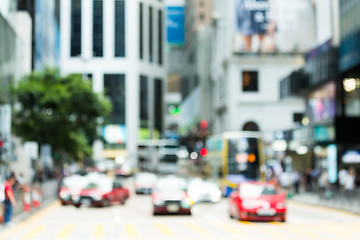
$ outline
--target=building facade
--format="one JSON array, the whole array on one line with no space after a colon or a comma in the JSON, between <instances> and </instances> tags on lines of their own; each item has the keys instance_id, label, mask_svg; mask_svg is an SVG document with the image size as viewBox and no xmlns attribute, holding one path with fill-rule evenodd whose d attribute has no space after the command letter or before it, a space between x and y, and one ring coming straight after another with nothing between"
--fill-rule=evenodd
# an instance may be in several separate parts
<instances>
[{"instance_id":1,"label":"building facade","mask_svg":"<svg viewBox=\"0 0 360 240\"><path fill-rule=\"evenodd\" d=\"M27 169L26 160L22 156L18 157L18 145L14 144L14 139L11 133L11 112L12 112L10 87L18 81L25 74L31 73L31 19L28 13L16 11L17 7L16 1L7 0L2 2L0 9L0 87L0 140L1 144L0 151L0 183L4 181L5 177L10 171L16 169L23 172ZM21 165L21 167L17 169L16 165Z\"/></svg>"},{"instance_id":2,"label":"building facade","mask_svg":"<svg viewBox=\"0 0 360 240\"><path fill-rule=\"evenodd\" d=\"M337 179L337 171L341 164L341 150L344 142L344 138L349 132L350 123L343 124L350 119L344 118L343 112L343 99L344 92L342 83L339 79L339 71L340 67L339 50L341 27L339 30L339 23L341 23L341 17L339 20L339 12L341 12L341 2L328 0L326 1L316 1L317 29L317 41L313 48L305 54L305 63L303 67L293 72L281 81L280 88L282 98L286 98L290 96L302 96L306 102L306 110L299 126L292 130L288 131L288 139L289 146L295 146L294 148L288 147L287 151L299 160L298 163L303 163L296 166L297 170L303 170L310 167L319 171L328 170L329 182L335 183ZM302 160L306 157L296 154L296 146L302 148L307 149L306 161Z\"/></svg>"},{"instance_id":3,"label":"building facade","mask_svg":"<svg viewBox=\"0 0 360 240\"><path fill-rule=\"evenodd\" d=\"M163 98L165 90L165 62L164 47L165 35L164 2L155 0L140 0L136 1L124 0L62 0L60 4L61 12L61 70L63 74L81 74L92 79L92 85L95 92L105 92L113 104L113 112L103 128L104 137L108 144L117 147L126 146L126 157L135 163L137 159L137 143L139 139L148 139L161 137L163 129Z\"/></svg>"},{"instance_id":4,"label":"building facade","mask_svg":"<svg viewBox=\"0 0 360 240\"><path fill-rule=\"evenodd\" d=\"M305 102L302 98L295 96L283 102L280 97L279 85L281 79L304 64L302 53L314 45L315 33L313 25L315 21L311 1L295 1L290 3L285 1L263 1L261 5L253 1L235 1L230 0L220 2L214 1L213 24L213 41L211 74L214 98L212 122L212 133L217 134L225 131L256 130L262 132L267 143L273 141L276 132L283 129L295 127L294 115L305 112Z\"/></svg>"}]
</instances>

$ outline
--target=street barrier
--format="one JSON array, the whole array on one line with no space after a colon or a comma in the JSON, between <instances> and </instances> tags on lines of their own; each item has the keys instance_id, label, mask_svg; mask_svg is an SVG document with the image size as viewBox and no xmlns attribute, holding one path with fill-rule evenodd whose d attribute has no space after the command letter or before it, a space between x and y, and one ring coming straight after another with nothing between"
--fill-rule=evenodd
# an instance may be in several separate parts
<instances>
[{"instance_id":1,"label":"street barrier","mask_svg":"<svg viewBox=\"0 0 360 240\"><path fill-rule=\"evenodd\" d=\"M34 208L38 208L41 204L42 200L42 196L41 192L37 187L33 187L32 192L32 205Z\"/></svg>"},{"instance_id":2,"label":"street barrier","mask_svg":"<svg viewBox=\"0 0 360 240\"><path fill-rule=\"evenodd\" d=\"M30 212L31 210L31 199L30 188L26 185L24 186L23 187L24 194L23 197L23 210L26 212Z\"/></svg>"},{"instance_id":3,"label":"street barrier","mask_svg":"<svg viewBox=\"0 0 360 240\"><path fill-rule=\"evenodd\" d=\"M0 202L0 223L3 223L3 217L4 211L4 207L2 202Z\"/></svg>"}]
</instances>

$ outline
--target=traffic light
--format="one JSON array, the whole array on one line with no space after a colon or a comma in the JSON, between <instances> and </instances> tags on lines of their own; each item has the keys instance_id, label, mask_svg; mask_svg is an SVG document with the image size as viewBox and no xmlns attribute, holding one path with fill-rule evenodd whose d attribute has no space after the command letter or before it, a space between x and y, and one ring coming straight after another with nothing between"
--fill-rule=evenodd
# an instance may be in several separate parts
<instances>
[{"instance_id":1,"label":"traffic light","mask_svg":"<svg viewBox=\"0 0 360 240\"><path fill-rule=\"evenodd\" d=\"M205 157L206 155L207 157L208 152L209 151L205 148L202 148L200 151L201 156Z\"/></svg>"}]
</instances>

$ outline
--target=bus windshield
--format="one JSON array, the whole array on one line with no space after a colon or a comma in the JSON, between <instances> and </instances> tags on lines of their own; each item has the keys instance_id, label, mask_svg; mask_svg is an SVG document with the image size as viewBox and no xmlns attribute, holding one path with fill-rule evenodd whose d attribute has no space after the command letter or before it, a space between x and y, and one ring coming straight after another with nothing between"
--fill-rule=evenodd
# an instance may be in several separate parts
<instances>
[{"instance_id":1,"label":"bus windshield","mask_svg":"<svg viewBox=\"0 0 360 240\"><path fill-rule=\"evenodd\" d=\"M247 179L256 179L258 176L259 161L258 160L258 144L256 138L239 138L235 139L229 139L228 144L228 173L231 175L236 175L241 174Z\"/></svg>"}]
</instances>

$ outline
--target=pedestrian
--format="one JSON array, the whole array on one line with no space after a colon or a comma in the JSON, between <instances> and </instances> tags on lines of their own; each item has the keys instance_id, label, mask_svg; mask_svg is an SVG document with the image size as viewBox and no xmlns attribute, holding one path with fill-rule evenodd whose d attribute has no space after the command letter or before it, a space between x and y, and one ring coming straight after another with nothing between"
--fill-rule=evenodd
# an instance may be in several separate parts
<instances>
[{"instance_id":1,"label":"pedestrian","mask_svg":"<svg viewBox=\"0 0 360 240\"><path fill-rule=\"evenodd\" d=\"M345 190L345 180L348 174L348 172L346 168L343 168L339 171L338 175L339 183L341 192L343 193Z\"/></svg>"},{"instance_id":2,"label":"pedestrian","mask_svg":"<svg viewBox=\"0 0 360 240\"><path fill-rule=\"evenodd\" d=\"M5 195L4 206L4 225L8 225L10 223L13 212L13 207L17 206L16 205L16 202L13 191L12 187L15 183L16 179L15 175L12 171L11 173L5 182L4 195Z\"/></svg>"},{"instance_id":3,"label":"pedestrian","mask_svg":"<svg viewBox=\"0 0 360 240\"><path fill-rule=\"evenodd\" d=\"M312 171L311 168L307 168L304 174L304 175L305 186L306 192L312 192L312 173L311 175Z\"/></svg>"},{"instance_id":4,"label":"pedestrian","mask_svg":"<svg viewBox=\"0 0 360 240\"><path fill-rule=\"evenodd\" d=\"M320 177L318 179L318 184L320 196L323 197L327 198L331 197L331 193L329 191L329 184L327 170L325 169L324 168L321 172Z\"/></svg>"},{"instance_id":5,"label":"pedestrian","mask_svg":"<svg viewBox=\"0 0 360 240\"><path fill-rule=\"evenodd\" d=\"M353 199L355 192L355 181L356 177L355 174L355 170L352 168L350 168L344 182L345 192L348 199L351 200Z\"/></svg>"},{"instance_id":6,"label":"pedestrian","mask_svg":"<svg viewBox=\"0 0 360 240\"><path fill-rule=\"evenodd\" d=\"M299 172L297 171L296 170L293 174L293 186L296 194L300 193L299 192L299 188L301 180L301 177Z\"/></svg>"}]
</instances>

